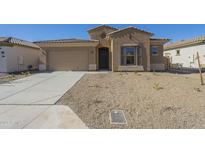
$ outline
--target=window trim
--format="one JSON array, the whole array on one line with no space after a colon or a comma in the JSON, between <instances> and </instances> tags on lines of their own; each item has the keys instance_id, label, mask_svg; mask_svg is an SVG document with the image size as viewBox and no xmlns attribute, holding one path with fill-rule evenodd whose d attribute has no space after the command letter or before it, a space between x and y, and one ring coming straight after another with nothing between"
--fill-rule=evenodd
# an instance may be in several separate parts
<instances>
[{"instance_id":1,"label":"window trim","mask_svg":"<svg viewBox=\"0 0 205 154\"><path fill-rule=\"evenodd\" d=\"M128 45L130 46L126 46L125 45L121 46L121 52L120 61L121 59L120 64L122 66L137 66L138 62L137 55L137 51L139 50L139 46L134 45L132 46ZM134 55L127 55L127 52L126 55L123 55L123 49L126 48L130 48L131 47L135 48L135 50ZM126 64L124 64L124 62L121 60L124 59L124 56L126 60L127 61L127 56L128 57L134 57L134 64L128 64L126 63L128 62L125 62Z\"/></svg>"}]
</instances>

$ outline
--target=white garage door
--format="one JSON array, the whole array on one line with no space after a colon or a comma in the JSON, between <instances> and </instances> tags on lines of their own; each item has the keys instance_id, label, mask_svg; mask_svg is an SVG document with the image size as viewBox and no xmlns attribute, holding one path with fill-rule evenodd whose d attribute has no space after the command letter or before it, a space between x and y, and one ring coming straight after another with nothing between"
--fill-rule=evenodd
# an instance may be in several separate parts
<instances>
[{"instance_id":1,"label":"white garage door","mask_svg":"<svg viewBox=\"0 0 205 154\"><path fill-rule=\"evenodd\" d=\"M85 50L73 49L72 50L66 49L68 50L58 51L49 51L48 54L48 66L49 70L65 71L72 70L88 70L88 50L84 49Z\"/></svg>"}]
</instances>

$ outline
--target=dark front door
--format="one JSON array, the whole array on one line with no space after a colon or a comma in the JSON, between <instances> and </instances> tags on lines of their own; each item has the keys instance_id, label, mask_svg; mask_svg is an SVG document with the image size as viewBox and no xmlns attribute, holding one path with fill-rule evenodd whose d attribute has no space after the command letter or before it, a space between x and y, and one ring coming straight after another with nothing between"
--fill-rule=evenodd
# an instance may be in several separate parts
<instances>
[{"instance_id":1,"label":"dark front door","mask_svg":"<svg viewBox=\"0 0 205 154\"><path fill-rule=\"evenodd\" d=\"M107 48L99 48L99 69L109 69L109 49Z\"/></svg>"}]
</instances>

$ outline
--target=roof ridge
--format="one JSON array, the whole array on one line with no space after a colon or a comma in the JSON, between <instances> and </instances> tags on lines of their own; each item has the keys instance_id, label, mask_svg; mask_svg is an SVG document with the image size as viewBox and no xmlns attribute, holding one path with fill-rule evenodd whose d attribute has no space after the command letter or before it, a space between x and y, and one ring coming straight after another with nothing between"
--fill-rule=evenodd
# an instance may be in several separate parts
<instances>
[{"instance_id":1,"label":"roof ridge","mask_svg":"<svg viewBox=\"0 0 205 154\"><path fill-rule=\"evenodd\" d=\"M105 24L101 24L103 25L97 26L98 27L88 29L87 31L90 32L102 27L107 27L112 29L119 30L116 28Z\"/></svg>"},{"instance_id":2,"label":"roof ridge","mask_svg":"<svg viewBox=\"0 0 205 154\"><path fill-rule=\"evenodd\" d=\"M153 33L143 30L133 26L130 26L120 29L117 30L109 33L106 35L111 35L115 33L116 33L129 29L133 29L143 32L148 33L152 35L153 35Z\"/></svg>"}]
</instances>

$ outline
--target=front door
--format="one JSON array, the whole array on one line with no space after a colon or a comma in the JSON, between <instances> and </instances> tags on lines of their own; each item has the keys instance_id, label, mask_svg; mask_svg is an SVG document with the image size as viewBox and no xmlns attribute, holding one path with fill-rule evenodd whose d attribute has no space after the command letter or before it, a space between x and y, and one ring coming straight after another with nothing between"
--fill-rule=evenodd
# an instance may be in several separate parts
<instances>
[{"instance_id":1,"label":"front door","mask_svg":"<svg viewBox=\"0 0 205 154\"><path fill-rule=\"evenodd\" d=\"M109 49L107 48L99 48L99 69L109 69Z\"/></svg>"}]
</instances>

